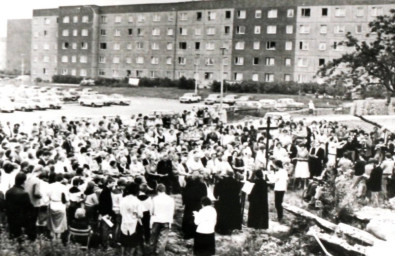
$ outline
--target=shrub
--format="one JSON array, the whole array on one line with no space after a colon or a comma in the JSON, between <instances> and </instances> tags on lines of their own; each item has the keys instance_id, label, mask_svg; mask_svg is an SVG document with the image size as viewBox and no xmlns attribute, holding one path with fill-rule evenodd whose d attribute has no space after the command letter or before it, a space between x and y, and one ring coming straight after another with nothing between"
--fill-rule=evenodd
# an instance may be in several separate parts
<instances>
[{"instance_id":1,"label":"shrub","mask_svg":"<svg viewBox=\"0 0 395 256\"><path fill-rule=\"evenodd\" d=\"M82 77L78 77L69 75L54 75L52 78L53 82L56 83L73 84L79 84L83 79Z\"/></svg>"}]
</instances>

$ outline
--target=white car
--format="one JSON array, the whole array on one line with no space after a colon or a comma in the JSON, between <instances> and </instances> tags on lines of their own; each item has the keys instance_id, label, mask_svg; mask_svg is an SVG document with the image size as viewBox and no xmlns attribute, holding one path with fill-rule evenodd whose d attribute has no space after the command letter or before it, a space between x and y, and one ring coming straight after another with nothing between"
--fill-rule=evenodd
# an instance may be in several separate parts
<instances>
[{"instance_id":1,"label":"white car","mask_svg":"<svg viewBox=\"0 0 395 256\"><path fill-rule=\"evenodd\" d=\"M199 102L201 101L201 97L198 95L194 93L185 93L184 95L179 98L180 103L188 103Z\"/></svg>"},{"instance_id":2,"label":"white car","mask_svg":"<svg viewBox=\"0 0 395 256\"><path fill-rule=\"evenodd\" d=\"M262 108L262 105L257 101L237 101L235 105L235 110L242 110L240 109L247 110L252 110L254 109L258 110Z\"/></svg>"},{"instance_id":3,"label":"white car","mask_svg":"<svg viewBox=\"0 0 395 256\"><path fill-rule=\"evenodd\" d=\"M304 107L304 103L302 103L294 101L294 99L290 98L281 98L283 99L278 99L275 108L280 111L283 111L289 109L301 109Z\"/></svg>"},{"instance_id":4,"label":"white car","mask_svg":"<svg viewBox=\"0 0 395 256\"><path fill-rule=\"evenodd\" d=\"M45 98L45 99L49 104L49 108L52 109L61 109L62 105L62 103L60 99L56 97L52 97L50 98Z\"/></svg>"},{"instance_id":5,"label":"white car","mask_svg":"<svg viewBox=\"0 0 395 256\"><path fill-rule=\"evenodd\" d=\"M49 102L41 98L32 98L31 100L35 105L36 110L45 110L50 108L50 106Z\"/></svg>"},{"instance_id":6,"label":"white car","mask_svg":"<svg viewBox=\"0 0 395 256\"><path fill-rule=\"evenodd\" d=\"M14 103L10 100L7 98L3 98L1 99L0 100L0 111L2 112L13 113L15 110Z\"/></svg>"},{"instance_id":7,"label":"white car","mask_svg":"<svg viewBox=\"0 0 395 256\"><path fill-rule=\"evenodd\" d=\"M225 103L231 105L235 104L237 100L238 96L239 95L230 94L228 95L226 95L223 99L223 103Z\"/></svg>"},{"instance_id":8,"label":"white car","mask_svg":"<svg viewBox=\"0 0 395 256\"><path fill-rule=\"evenodd\" d=\"M239 97L236 101L237 104L237 102L252 101L253 99L253 97L251 96L243 96Z\"/></svg>"},{"instance_id":9,"label":"white car","mask_svg":"<svg viewBox=\"0 0 395 256\"><path fill-rule=\"evenodd\" d=\"M106 95L101 95L99 94L95 96L95 97L103 102L104 106L111 106L112 104L112 100Z\"/></svg>"},{"instance_id":10,"label":"white car","mask_svg":"<svg viewBox=\"0 0 395 256\"><path fill-rule=\"evenodd\" d=\"M97 96L93 96L94 95L90 96L85 96L78 99L79 104L82 106L100 107L104 106L104 101L101 99L97 98Z\"/></svg>"},{"instance_id":11,"label":"white car","mask_svg":"<svg viewBox=\"0 0 395 256\"><path fill-rule=\"evenodd\" d=\"M268 99L263 99L259 100L260 104L261 102L262 108L268 109L275 108L275 107L277 103L277 101L276 100Z\"/></svg>"},{"instance_id":12,"label":"white car","mask_svg":"<svg viewBox=\"0 0 395 256\"><path fill-rule=\"evenodd\" d=\"M36 104L30 100L23 98L16 98L13 103L14 103L15 110L24 111L32 111L36 109Z\"/></svg>"},{"instance_id":13,"label":"white car","mask_svg":"<svg viewBox=\"0 0 395 256\"><path fill-rule=\"evenodd\" d=\"M220 102L221 95L219 94L209 94L207 98L205 99L204 103L207 105L212 105L216 103Z\"/></svg>"},{"instance_id":14,"label":"white car","mask_svg":"<svg viewBox=\"0 0 395 256\"><path fill-rule=\"evenodd\" d=\"M112 104L116 105L120 105L127 106L131 104L131 100L127 98L120 94L113 94L109 96L110 100L111 100Z\"/></svg>"}]
</instances>

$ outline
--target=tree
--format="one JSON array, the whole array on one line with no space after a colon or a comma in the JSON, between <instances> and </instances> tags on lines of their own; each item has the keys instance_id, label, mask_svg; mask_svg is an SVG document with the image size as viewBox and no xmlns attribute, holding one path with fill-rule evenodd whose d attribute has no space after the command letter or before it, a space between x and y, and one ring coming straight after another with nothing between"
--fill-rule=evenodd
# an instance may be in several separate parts
<instances>
[{"instance_id":1,"label":"tree","mask_svg":"<svg viewBox=\"0 0 395 256\"><path fill-rule=\"evenodd\" d=\"M345 39L341 44L347 46L350 51L339 58L333 60L319 70L317 74L318 76L326 78L328 83L337 83L341 81L348 84L352 88L360 87L362 91L374 88L378 90L385 88L387 99L387 104L391 103L391 96L395 91L395 10L392 9L389 15L379 16L373 21L369 23L369 28L370 32L366 35L366 41L360 41L348 32Z\"/></svg>"}]
</instances>

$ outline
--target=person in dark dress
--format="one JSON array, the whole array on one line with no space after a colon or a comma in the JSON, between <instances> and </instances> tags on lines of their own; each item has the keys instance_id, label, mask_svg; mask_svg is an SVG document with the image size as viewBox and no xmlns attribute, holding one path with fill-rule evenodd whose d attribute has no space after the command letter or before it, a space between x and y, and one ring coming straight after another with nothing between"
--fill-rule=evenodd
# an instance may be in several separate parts
<instances>
[{"instance_id":1,"label":"person in dark dress","mask_svg":"<svg viewBox=\"0 0 395 256\"><path fill-rule=\"evenodd\" d=\"M166 187L167 192L168 190L168 194L172 194L172 181L174 180L173 169L172 163L168 155L169 154L164 154L162 159L158 162L157 166L158 182L159 183L163 183Z\"/></svg>"},{"instance_id":2,"label":"person in dark dress","mask_svg":"<svg viewBox=\"0 0 395 256\"><path fill-rule=\"evenodd\" d=\"M370 190L371 196L371 200L374 207L378 207L379 205L379 193L381 192L382 180L383 169L378 165L377 164L377 160L375 159L370 159L368 162L373 163L374 167L367 182L367 188L369 192Z\"/></svg>"},{"instance_id":3,"label":"person in dark dress","mask_svg":"<svg viewBox=\"0 0 395 256\"><path fill-rule=\"evenodd\" d=\"M241 230L241 207L240 194L242 186L241 183L234 178L234 172L227 171L227 176L222 179L218 182L214 188L214 195L218 200L216 204L217 216L217 222L216 231L220 234L226 235L230 235L233 230L237 229Z\"/></svg>"},{"instance_id":4,"label":"person in dark dress","mask_svg":"<svg viewBox=\"0 0 395 256\"><path fill-rule=\"evenodd\" d=\"M247 226L252 228L259 229L267 229L269 225L268 201L267 183L261 170L259 170L254 173L254 178L253 180L254 186L249 196L249 203L250 201L248 216L248 221Z\"/></svg>"},{"instance_id":5,"label":"person in dark dress","mask_svg":"<svg viewBox=\"0 0 395 256\"><path fill-rule=\"evenodd\" d=\"M196 225L194 222L193 212L201 210L201 199L207 196L207 188L203 181L198 171L195 171L187 182L182 195L183 204L185 205L183 218L182 225L182 230L184 234L184 239L190 239L194 237L196 232Z\"/></svg>"}]
</instances>

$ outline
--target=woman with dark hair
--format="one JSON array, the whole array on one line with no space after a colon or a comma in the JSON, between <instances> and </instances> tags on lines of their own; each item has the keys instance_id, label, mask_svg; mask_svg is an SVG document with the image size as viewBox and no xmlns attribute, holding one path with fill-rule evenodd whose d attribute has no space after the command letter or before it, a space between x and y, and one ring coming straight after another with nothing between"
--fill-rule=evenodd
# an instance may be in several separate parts
<instances>
[{"instance_id":1,"label":"woman with dark hair","mask_svg":"<svg viewBox=\"0 0 395 256\"><path fill-rule=\"evenodd\" d=\"M268 202L267 188L267 184L262 171L259 170L254 172L253 180L254 186L249 196L249 203L250 201L248 216L248 221L247 225L252 228L259 229L267 229L269 225Z\"/></svg>"},{"instance_id":2,"label":"woman with dark hair","mask_svg":"<svg viewBox=\"0 0 395 256\"><path fill-rule=\"evenodd\" d=\"M98 213L98 208L99 202L97 194L95 192L95 183L93 182L89 182L84 192L84 198L85 196L84 203L85 208L86 212L86 217L89 222L89 223L93 229L96 229L97 225Z\"/></svg>"},{"instance_id":3,"label":"woman with dark hair","mask_svg":"<svg viewBox=\"0 0 395 256\"><path fill-rule=\"evenodd\" d=\"M67 230L67 223L66 206L68 202L68 190L66 186L62 184L63 178L63 174L57 174L55 177L55 182L49 185L49 199L50 201L48 210L49 214L48 224L49 230L55 234L55 236L59 236Z\"/></svg>"},{"instance_id":4,"label":"woman with dark hair","mask_svg":"<svg viewBox=\"0 0 395 256\"><path fill-rule=\"evenodd\" d=\"M217 218L217 214L215 209L212 205L211 200L207 197L203 197L201 201L202 208L198 212L194 211L194 221L197 226L197 228L194 240L194 255L198 255L207 256L215 254L215 233L214 229L216 225Z\"/></svg>"},{"instance_id":5,"label":"woman with dark hair","mask_svg":"<svg viewBox=\"0 0 395 256\"><path fill-rule=\"evenodd\" d=\"M139 193L139 186L135 183L129 183L126 187L124 192L124 196L121 200L120 205L120 213L122 217L121 226L120 242L121 242L123 254L121 255L133 255L136 251L138 247L142 248L143 240L143 232L142 227L140 223L143 216L143 209L140 201L137 197Z\"/></svg>"},{"instance_id":6,"label":"woman with dark hair","mask_svg":"<svg viewBox=\"0 0 395 256\"><path fill-rule=\"evenodd\" d=\"M274 162L275 168L274 167L275 172L272 178L271 177L271 182L274 183L275 201L275 205L277 212L278 221L281 222L283 217L283 209L282 204L284 196L285 193L287 189L288 173L285 169L284 170L283 163L278 160Z\"/></svg>"}]
</instances>

